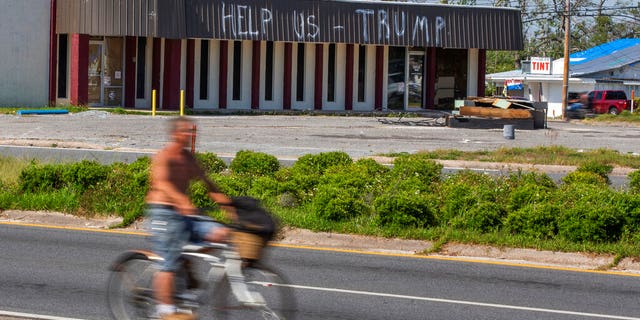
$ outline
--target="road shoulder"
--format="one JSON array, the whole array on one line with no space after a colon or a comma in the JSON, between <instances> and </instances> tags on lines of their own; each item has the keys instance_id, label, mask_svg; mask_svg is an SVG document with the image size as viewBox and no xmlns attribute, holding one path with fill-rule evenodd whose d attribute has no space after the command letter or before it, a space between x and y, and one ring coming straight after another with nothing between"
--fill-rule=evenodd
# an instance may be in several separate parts
<instances>
[{"instance_id":1,"label":"road shoulder","mask_svg":"<svg viewBox=\"0 0 640 320\"><path fill-rule=\"evenodd\" d=\"M640 275L640 259L626 258L614 266L615 256L608 254L558 252L519 248L499 248L490 246L450 243L443 245L437 253L424 253L432 251L433 243L429 241L399 239L312 231L294 228L285 228L275 243L277 245L319 249L338 250L369 253L410 256L417 255L439 258L512 265L522 265L570 269L577 270L610 272L624 274ZM5 210L0 213L0 223L7 223L31 225L42 225L60 227L95 229L105 230L121 222L120 218L115 217L95 218L80 217L59 212L39 211ZM143 232L142 223L134 223L124 230Z\"/></svg>"}]
</instances>

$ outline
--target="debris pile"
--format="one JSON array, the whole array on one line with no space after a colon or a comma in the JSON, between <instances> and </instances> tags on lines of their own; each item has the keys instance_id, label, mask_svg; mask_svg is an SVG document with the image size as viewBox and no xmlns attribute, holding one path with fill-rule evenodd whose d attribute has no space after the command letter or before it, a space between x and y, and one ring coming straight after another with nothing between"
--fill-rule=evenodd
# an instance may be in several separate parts
<instances>
[{"instance_id":1,"label":"debris pile","mask_svg":"<svg viewBox=\"0 0 640 320\"><path fill-rule=\"evenodd\" d=\"M512 125L519 129L537 129L546 127L546 103L534 102L526 100L503 97L469 97L464 100L456 100L455 109L453 114L448 121L450 127L479 128L501 128L505 125Z\"/></svg>"}]
</instances>

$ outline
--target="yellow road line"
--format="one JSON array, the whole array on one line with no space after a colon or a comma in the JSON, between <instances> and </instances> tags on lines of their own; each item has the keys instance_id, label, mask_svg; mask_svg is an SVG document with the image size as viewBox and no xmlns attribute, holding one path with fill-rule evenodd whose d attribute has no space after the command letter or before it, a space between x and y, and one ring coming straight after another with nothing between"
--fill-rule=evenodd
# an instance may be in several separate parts
<instances>
[{"instance_id":1,"label":"yellow road line","mask_svg":"<svg viewBox=\"0 0 640 320\"><path fill-rule=\"evenodd\" d=\"M433 255L411 254L395 253L374 251L353 249L345 249L326 247L272 243L271 246L284 248L346 253L383 256L390 257L398 257L420 259L424 259L473 263L505 266L552 270L611 275L635 277L640 277L640 274L618 271L596 270L567 267L543 265L528 263L518 263L503 261L493 261L489 260L465 257L453 257ZM57 226L39 224L15 222L0 221L0 225L8 225L43 228L104 233L109 233L142 236L147 236L149 233L138 231L130 231L110 229L101 229L77 227Z\"/></svg>"}]
</instances>

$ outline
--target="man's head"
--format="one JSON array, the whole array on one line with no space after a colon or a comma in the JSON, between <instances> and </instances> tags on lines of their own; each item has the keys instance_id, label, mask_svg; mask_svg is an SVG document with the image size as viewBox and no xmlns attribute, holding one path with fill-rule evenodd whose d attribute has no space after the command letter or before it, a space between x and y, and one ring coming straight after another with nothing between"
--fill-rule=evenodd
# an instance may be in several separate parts
<instances>
[{"instance_id":1,"label":"man's head","mask_svg":"<svg viewBox=\"0 0 640 320\"><path fill-rule=\"evenodd\" d=\"M191 142L194 134L194 122L190 119L186 117L177 117L169 119L169 131L171 136L174 141L186 146Z\"/></svg>"}]
</instances>

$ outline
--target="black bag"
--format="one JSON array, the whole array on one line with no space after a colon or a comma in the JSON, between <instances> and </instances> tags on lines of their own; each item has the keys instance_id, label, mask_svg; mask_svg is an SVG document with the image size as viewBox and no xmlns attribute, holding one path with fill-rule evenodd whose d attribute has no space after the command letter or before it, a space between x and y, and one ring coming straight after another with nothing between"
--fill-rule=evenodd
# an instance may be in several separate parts
<instances>
[{"instance_id":1,"label":"black bag","mask_svg":"<svg viewBox=\"0 0 640 320\"><path fill-rule=\"evenodd\" d=\"M252 197L244 196L232 198L232 206L236 209L237 221L234 221L235 226L241 231L251 233L260 236L266 242L271 240L277 231L278 223L269 211L263 207L259 200Z\"/></svg>"}]
</instances>

